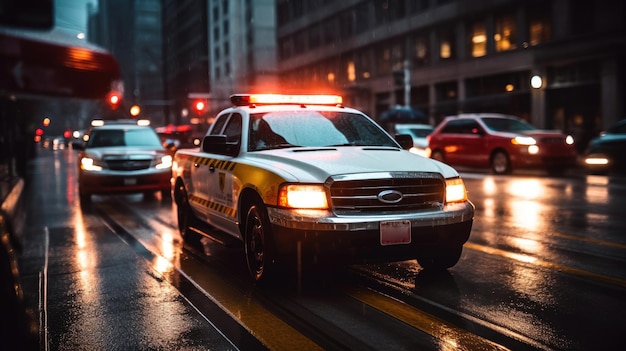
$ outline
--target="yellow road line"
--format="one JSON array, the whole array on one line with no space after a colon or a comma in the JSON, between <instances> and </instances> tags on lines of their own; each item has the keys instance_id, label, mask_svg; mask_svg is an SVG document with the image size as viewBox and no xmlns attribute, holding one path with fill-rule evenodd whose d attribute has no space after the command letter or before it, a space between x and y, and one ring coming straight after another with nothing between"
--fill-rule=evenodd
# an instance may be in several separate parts
<instances>
[{"instance_id":1,"label":"yellow road line","mask_svg":"<svg viewBox=\"0 0 626 351\"><path fill-rule=\"evenodd\" d=\"M563 238L586 242L606 246L622 249L626 249L626 244L619 243L602 240L593 238L589 238L576 235L561 233L555 232L557 233L551 233L552 236L562 237Z\"/></svg>"},{"instance_id":2,"label":"yellow road line","mask_svg":"<svg viewBox=\"0 0 626 351\"><path fill-rule=\"evenodd\" d=\"M554 269L560 271L574 275L579 276L606 283L616 285L620 287L626 288L626 280L619 278L595 273L547 261L542 260L530 255L515 253L474 243L468 242L463 247L477 251L512 259L522 262L533 264L541 267Z\"/></svg>"},{"instance_id":3,"label":"yellow road line","mask_svg":"<svg viewBox=\"0 0 626 351\"><path fill-rule=\"evenodd\" d=\"M348 291L344 289L344 293L363 303L368 305L384 313L432 336L440 342L440 349L444 350L448 349L461 350L508 350L508 348L447 323L436 317L421 311L396 299L377 293L365 288Z\"/></svg>"},{"instance_id":4,"label":"yellow road line","mask_svg":"<svg viewBox=\"0 0 626 351\"><path fill-rule=\"evenodd\" d=\"M202 289L213 302L219 305L245 328L249 331L263 344L271 350L323 350L323 348L302 334L278 317L264 308L250 296L252 292L243 292L233 286L219 275L214 273L204 265L192 259L186 259L183 270L179 270L181 274L186 275L193 284Z\"/></svg>"}]
</instances>

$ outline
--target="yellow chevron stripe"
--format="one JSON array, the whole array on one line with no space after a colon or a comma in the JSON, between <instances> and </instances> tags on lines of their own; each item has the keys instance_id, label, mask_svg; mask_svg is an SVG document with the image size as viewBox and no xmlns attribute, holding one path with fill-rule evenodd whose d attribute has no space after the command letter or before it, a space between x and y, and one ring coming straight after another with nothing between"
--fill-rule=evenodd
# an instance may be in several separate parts
<instances>
[{"instance_id":1,"label":"yellow chevron stripe","mask_svg":"<svg viewBox=\"0 0 626 351\"><path fill-rule=\"evenodd\" d=\"M208 208L211 210L219 212L226 215L230 217L235 217L237 213L236 209L224 205L209 201L205 199L191 195L189 201L190 201L200 205L200 206Z\"/></svg>"}]
</instances>

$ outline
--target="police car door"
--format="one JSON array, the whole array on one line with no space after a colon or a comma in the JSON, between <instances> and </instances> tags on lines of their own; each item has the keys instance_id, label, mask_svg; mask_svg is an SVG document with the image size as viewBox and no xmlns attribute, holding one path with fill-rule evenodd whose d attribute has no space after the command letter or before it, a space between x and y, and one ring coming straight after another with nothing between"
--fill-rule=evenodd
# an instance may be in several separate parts
<instances>
[{"instance_id":1,"label":"police car door","mask_svg":"<svg viewBox=\"0 0 626 351\"><path fill-rule=\"evenodd\" d=\"M238 152L227 155L221 155L217 154L213 155L213 160L209 162L207 169L209 173L207 178L209 181L207 185L208 193L208 210L209 222L216 227L230 233L235 233L238 231L236 225L236 197L238 196L236 187L233 181L233 172L236 164L233 161L234 157L229 155L238 154ZM226 135L228 143L233 145L233 147L239 148L241 144L242 128L242 115L234 111L229 117L221 133L211 133Z\"/></svg>"}]
</instances>

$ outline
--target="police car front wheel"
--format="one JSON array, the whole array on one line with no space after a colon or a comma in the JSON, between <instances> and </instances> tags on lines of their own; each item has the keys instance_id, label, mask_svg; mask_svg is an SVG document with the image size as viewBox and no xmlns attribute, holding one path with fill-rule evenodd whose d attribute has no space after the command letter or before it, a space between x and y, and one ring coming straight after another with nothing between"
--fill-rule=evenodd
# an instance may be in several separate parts
<instances>
[{"instance_id":1,"label":"police car front wheel","mask_svg":"<svg viewBox=\"0 0 626 351\"><path fill-rule=\"evenodd\" d=\"M256 282L260 282L267 280L268 270L271 270L270 265L272 261L270 244L271 242L271 228L267 214L264 206L257 201L250 206L247 212L245 223L245 255L248 268L252 278Z\"/></svg>"}]
</instances>

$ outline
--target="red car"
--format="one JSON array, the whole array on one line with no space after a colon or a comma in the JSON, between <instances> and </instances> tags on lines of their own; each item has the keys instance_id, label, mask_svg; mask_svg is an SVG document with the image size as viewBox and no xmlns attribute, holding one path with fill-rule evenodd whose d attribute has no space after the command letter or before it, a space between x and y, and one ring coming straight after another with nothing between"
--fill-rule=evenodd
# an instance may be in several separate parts
<instances>
[{"instance_id":1,"label":"red car","mask_svg":"<svg viewBox=\"0 0 626 351\"><path fill-rule=\"evenodd\" d=\"M477 167L490 167L495 174L503 174L508 173L517 168L537 168L544 169L551 173L560 173L569 168L577 165L577 155L574 145L573 137L554 130L540 130L522 119L514 116L488 113L490 114L464 114L446 117L435 129L428 138L429 146L428 152L431 158L453 165Z\"/></svg>"}]
</instances>

